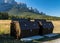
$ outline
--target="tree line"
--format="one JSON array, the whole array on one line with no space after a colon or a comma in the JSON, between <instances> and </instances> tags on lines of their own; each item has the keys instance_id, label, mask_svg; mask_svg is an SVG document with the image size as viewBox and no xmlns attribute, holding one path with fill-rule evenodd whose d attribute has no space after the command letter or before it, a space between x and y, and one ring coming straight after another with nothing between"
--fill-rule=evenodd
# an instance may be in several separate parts
<instances>
[{"instance_id":1,"label":"tree line","mask_svg":"<svg viewBox=\"0 0 60 43\"><path fill-rule=\"evenodd\" d=\"M11 20L13 18L25 18L30 19L34 19L34 16L33 18L31 17L23 17L15 15L9 15L8 13L4 12L5 13L1 12L0 13L0 20ZM60 20L60 17L56 17L48 16L43 17L43 15L41 19L52 20ZM38 19L40 19L39 17Z\"/></svg>"}]
</instances>

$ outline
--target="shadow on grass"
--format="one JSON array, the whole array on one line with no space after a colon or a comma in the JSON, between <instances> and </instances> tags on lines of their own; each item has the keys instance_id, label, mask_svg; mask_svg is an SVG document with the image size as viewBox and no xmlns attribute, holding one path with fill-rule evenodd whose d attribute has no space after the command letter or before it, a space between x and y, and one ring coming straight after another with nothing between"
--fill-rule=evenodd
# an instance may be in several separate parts
<instances>
[{"instance_id":1,"label":"shadow on grass","mask_svg":"<svg viewBox=\"0 0 60 43\"><path fill-rule=\"evenodd\" d=\"M1 35L0 36L0 43L19 43L21 41L17 40L16 40L12 37L9 36L11 35L5 34Z\"/></svg>"},{"instance_id":2,"label":"shadow on grass","mask_svg":"<svg viewBox=\"0 0 60 43\"><path fill-rule=\"evenodd\" d=\"M9 36L11 35L5 34L1 35L0 36L0 43L26 43L24 42L19 41L21 40L17 40L12 37ZM51 38L44 36L44 38L42 39L36 40L37 42L32 41L34 42L27 42L30 43L34 43L41 42L50 41L60 38L60 33L54 33L59 35L53 37L49 37Z\"/></svg>"}]
</instances>

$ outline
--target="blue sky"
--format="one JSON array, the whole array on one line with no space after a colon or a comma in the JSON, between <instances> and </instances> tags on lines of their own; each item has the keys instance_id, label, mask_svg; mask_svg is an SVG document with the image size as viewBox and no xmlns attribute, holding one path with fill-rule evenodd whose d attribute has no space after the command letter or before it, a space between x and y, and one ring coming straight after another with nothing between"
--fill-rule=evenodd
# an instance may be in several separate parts
<instances>
[{"instance_id":1,"label":"blue sky","mask_svg":"<svg viewBox=\"0 0 60 43\"><path fill-rule=\"evenodd\" d=\"M41 12L43 12L47 14L47 15L56 16L60 17L60 0L16 0L17 2L21 2L26 3L28 7L31 7L36 8Z\"/></svg>"}]
</instances>

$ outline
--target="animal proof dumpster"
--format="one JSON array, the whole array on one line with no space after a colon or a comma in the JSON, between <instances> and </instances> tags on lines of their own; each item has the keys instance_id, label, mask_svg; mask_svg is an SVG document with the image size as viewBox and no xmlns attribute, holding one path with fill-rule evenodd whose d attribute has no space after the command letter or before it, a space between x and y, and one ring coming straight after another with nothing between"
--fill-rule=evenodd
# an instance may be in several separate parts
<instances>
[{"instance_id":1,"label":"animal proof dumpster","mask_svg":"<svg viewBox=\"0 0 60 43\"><path fill-rule=\"evenodd\" d=\"M11 27L10 31L10 35L17 39L20 37L21 31L19 24L19 22L17 21L13 21L12 20L11 25L10 29Z\"/></svg>"},{"instance_id":2,"label":"animal proof dumpster","mask_svg":"<svg viewBox=\"0 0 60 43\"><path fill-rule=\"evenodd\" d=\"M39 25L40 29L39 30L39 34L42 35L49 34L53 32L53 26L52 22L43 22L39 21Z\"/></svg>"},{"instance_id":3,"label":"animal proof dumpster","mask_svg":"<svg viewBox=\"0 0 60 43\"><path fill-rule=\"evenodd\" d=\"M38 35L39 31L39 28L38 23L34 22L28 21L25 22L25 21L21 22L20 21L21 33L21 37L28 37L36 35Z\"/></svg>"},{"instance_id":4,"label":"animal proof dumpster","mask_svg":"<svg viewBox=\"0 0 60 43\"><path fill-rule=\"evenodd\" d=\"M47 22L48 27L48 31L49 33L53 33L54 26L52 22Z\"/></svg>"},{"instance_id":5,"label":"animal proof dumpster","mask_svg":"<svg viewBox=\"0 0 60 43\"><path fill-rule=\"evenodd\" d=\"M15 37L16 38L20 37L18 38L28 37L36 35L39 35L39 28L38 23L34 21L35 22L28 21L30 20L26 21L21 19L19 21L18 23L16 21L18 21L17 19L15 22L15 19L13 22L12 20L11 27L11 36ZM16 25L17 23L18 25ZM17 30L17 28L18 28L18 29ZM20 33L19 34L19 32L20 32ZM18 37L16 37L16 36L17 36Z\"/></svg>"}]
</instances>

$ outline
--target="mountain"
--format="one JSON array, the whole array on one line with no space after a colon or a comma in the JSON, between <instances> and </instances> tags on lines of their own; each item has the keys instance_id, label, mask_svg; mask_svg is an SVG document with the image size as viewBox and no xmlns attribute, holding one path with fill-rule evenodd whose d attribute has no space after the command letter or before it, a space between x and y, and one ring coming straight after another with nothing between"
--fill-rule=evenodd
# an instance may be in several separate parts
<instances>
[{"instance_id":1,"label":"mountain","mask_svg":"<svg viewBox=\"0 0 60 43\"><path fill-rule=\"evenodd\" d=\"M27 6L25 3L20 3L16 2L13 0L14 1L11 0L7 0L3 3L4 2L0 3L1 8L0 6L0 12L8 12L13 11L13 13L15 9L16 10L22 12L28 12L39 13L39 12L36 8L28 7Z\"/></svg>"},{"instance_id":2,"label":"mountain","mask_svg":"<svg viewBox=\"0 0 60 43\"><path fill-rule=\"evenodd\" d=\"M6 12L12 9L13 7L14 6L18 3L14 1L16 0L0 0L0 12Z\"/></svg>"},{"instance_id":3,"label":"mountain","mask_svg":"<svg viewBox=\"0 0 60 43\"><path fill-rule=\"evenodd\" d=\"M26 7L28 6L24 3L18 3L13 0L14 1L10 0L12 1L8 0L10 1L5 1L4 3L3 0L1 4L0 2L0 12L7 12L11 17L14 16L20 18L26 18L39 19L45 19L52 20L53 19L60 20L60 17L56 17L47 15L45 13L41 12L38 11L38 9L30 7Z\"/></svg>"},{"instance_id":4,"label":"mountain","mask_svg":"<svg viewBox=\"0 0 60 43\"><path fill-rule=\"evenodd\" d=\"M60 17L56 17L47 15L40 14L31 12L19 12L16 8L12 13L12 11L7 14L12 15L16 17L17 18L27 18L36 19L40 19L53 20L60 20Z\"/></svg>"},{"instance_id":5,"label":"mountain","mask_svg":"<svg viewBox=\"0 0 60 43\"><path fill-rule=\"evenodd\" d=\"M0 4L0 12L6 12L10 10L13 6L12 4L2 3L4 4Z\"/></svg>"}]
</instances>

